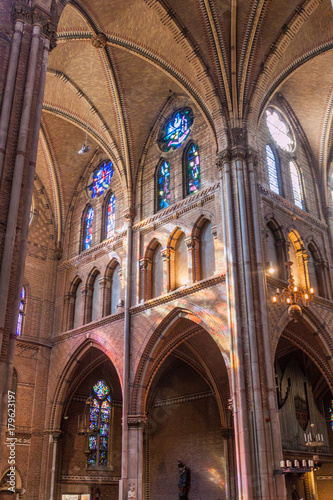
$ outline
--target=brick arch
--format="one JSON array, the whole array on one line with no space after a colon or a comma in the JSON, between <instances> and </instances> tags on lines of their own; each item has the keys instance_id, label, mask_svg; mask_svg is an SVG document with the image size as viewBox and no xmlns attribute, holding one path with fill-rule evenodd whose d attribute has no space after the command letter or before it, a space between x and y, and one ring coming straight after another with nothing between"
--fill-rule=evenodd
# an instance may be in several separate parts
<instances>
[{"instance_id":1,"label":"brick arch","mask_svg":"<svg viewBox=\"0 0 333 500\"><path fill-rule=\"evenodd\" d=\"M113 365L117 374L120 387L122 386L122 380L121 373L122 369L121 362L116 352L109 343L107 339L99 339L97 335L93 334L88 334L86 339L70 352L68 353L67 358L61 367L58 373L58 382L52 400L52 405L50 419L50 429L56 431L60 429L61 425L61 420L69 400L70 395L92 368L92 364L86 365L81 373L75 377L78 364L93 346L101 352L101 356L98 358L97 362L105 360L105 355Z\"/></svg>"},{"instance_id":2,"label":"brick arch","mask_svg":"<svg viewBox=\"0 0 333 500\"><path fill-rule=\"evenodd\" d=\"M177 347L196 333L203 332L207 333L216 344L221 355L221 361L224 365L228 378L228 388L230 392L230 377L229 340L216 324L211 323L212 318L207 314L203 314L204 317L200 317L191 311L180 308L176 308L159 324L141 352L134 379L132 395L130 403L130 410L131 414L144 414L146 410L147 399L150 386L159 368L163 362ZM210 376L210 381L214 389L222 423L226 421L225 409L222 395ZM186 320L183 328L179 329L182 320Z\"/></svg>"}]
</instances>

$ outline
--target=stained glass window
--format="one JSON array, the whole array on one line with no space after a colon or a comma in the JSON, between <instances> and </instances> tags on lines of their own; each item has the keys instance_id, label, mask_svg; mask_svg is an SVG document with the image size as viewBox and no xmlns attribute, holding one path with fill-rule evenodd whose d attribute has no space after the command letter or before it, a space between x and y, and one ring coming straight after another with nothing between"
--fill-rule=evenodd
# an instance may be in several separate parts
<instances>
[{"instance_id":1,"label":"stained glass window","mask_svg":"<svg viewBox=\"0 0 333 500\"><path fill-rule=\"evenodd\" d=\"M161 163L157 170L157 210L160 210L169 206L170 204L170 166L168 162L164 161L165 162Z\"/></svg>"},{"instance_id":2,"label":"stained glass window","mask_svg":"<svg viewBox=\"0 0 333 500\"><path fill-rule=\"evenodd\" d=\"M176 149L181 146L188 136L190 132L193 121L193 114L191 108L182 108L175 112L167 119L166 124L159 137L159 145L162 151L168 152L171 149Z\"/></svg>"},{"instance_id":3,"label":"stained glass window","mask_svg":"<svg viewBox=\"0 0 333 500\"><path fill-rule=\"evenodd\" d=\"M108 201L107 205L106 224L106 238L110 238L114 235L115 223L115 195L111 194Z\"/></svg>"},{"instance_id":4,"label":"stained glass window","mask_svg":"<svg viewBox=\"0 0 333 500\"><path fill-rule=\"evenodd\" d=\"M87 211L85 215L84 224L84 234L83 249L85 250L90 248L91 247L92 239L93 221L94 215L94 211L92 207L90 207Z\"/></svg>"},{"instance_id":5,"label":"stained glass window","mask_svg":"<svg viewBox=\"0 0 333 500\"><path fill-rule=\"evenodd\" d=\"M187 170L187 194L195 193L200 189L201 185L200 162L199 149L196 144L192 144L189 149L187 153L187 166L186 164Z\"/></svg>"},{"instance_id":6,"label":"stained glass window","mask_svg":"<svg viewBox=\"0 0 333 500\"><path fill-rule=\"evenodd\" d=\"M93 391L91 395L92 399L92 403L90 409L90 426L89 447L90 453L88 457L88 465L93 466L106 466L107 464L110 416L111 406L110 390L106 383L102 380L99 380L93 387Z\"/></svg>"},{"instance_id":7,"label":"stained glass window","mask_svg":"<svg viewBox=\"0 0 333 500\"><path fill-rule=\"evenodd\" d=\"M99 196L109 187L113 174L114 170L113 169L113 165L112 161L108 161L102 163L98 169L93 173L93 179L91 183L88 187L88 189L92 198Z\"/></svg>"},{"instance_id":8,"label":"stained glass window","mask_svg":"<svg viewBox=\"0 0 333 500\"><path fill-rule=\"evenodd\" d=\"M23 286L21 291L20 300L19 311L18 318L17 322L16 333L18 336L22 334L23 320L25 313L26 298L26 294L24 286Z\"/></svg>"},{"instance_id":9,"label":"stained glass window","mask_svg":"<svg viewBox=\"0 0 333 500\"><path fill-rule=\"evenodd\" d=\"M296 206L302 209L304 209L304 200L302 187L301 182L301 178L298 166L296 165L294 161L290 161L289 163L293 194L294 198L294 202Z\"/></svg>"},{"instance_id":10,"label":"stained glass window","mask_svg":"<svg viewBox=\"0 0 333 500\"><path fill-rule=\"evenodd\" d=\"M268 173L270 189L274 192L280 195L280 191L278 177L278 169L277 165L276 158L272 149L269 145L266 145L266 156Z\"/></svg>"},{"instance_id":11,"label":"stained glass window","mask_svg":"<svg viewBox=\"0 0 333 500\"><path fill-rule=\"evenodd\" d=\"M286 151L292 152L295 147L295 142L291 131L289 126L280 113L276 110L272 108L268 108L266 111L266 122L271 135L274 140L279 147Z\"/></svg>"}]
</instances>

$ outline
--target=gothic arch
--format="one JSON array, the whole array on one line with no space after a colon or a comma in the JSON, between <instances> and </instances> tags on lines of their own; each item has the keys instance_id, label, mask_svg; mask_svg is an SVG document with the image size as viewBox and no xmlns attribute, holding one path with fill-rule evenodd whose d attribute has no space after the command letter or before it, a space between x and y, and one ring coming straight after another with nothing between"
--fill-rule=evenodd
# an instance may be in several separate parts
<instances>
[{"instance_id":1,"label":"gothic arch","mask_svg":"<svg viewBox=\"0 0 333 500\"><path fill-rule=\"evenodd\" d=\"M152 335L148 335L149 339L139 354L138 359L133 386L132 396L130 404L131 410L131 414L139 413L144 414L149 390L151 384L158 369L171 352L186 340L195 334L201 332L209 335L218 349L221 356L221 361L225 368L228 375L228 384L230 379L229 340L207 313L204 313L200 316L184 308L177 307L157 326ZM216 397L220 411L221 419L225 418L221 396L217 390ZM177 330L183 321L183 328L178 331Z\"/></svg>"},{"instance_id":2,"label":"gothic arch","mask_svg":"<svg viewBox=\"0 0 333 500\"><path fill-rule=\"evenodd\" d=\"M87 335L84 341L70 352L69 352L65 361L58 372L58 382L54 394L50 418L50 429L55 431L60 429L61 425L61 421L67 404L74 389L84 378L84 374L88 374L92 368L92 364L88 364L74 379L78 365L91 348L93 347L102 352L101 359L97 358L97 363L106 357L110 360L116 371L120 385L122 387L122 381L121 370L122 372L121 362L116 352L107 339L98 337L98 334L92 333Z\"/></svg>"}]
</instances>

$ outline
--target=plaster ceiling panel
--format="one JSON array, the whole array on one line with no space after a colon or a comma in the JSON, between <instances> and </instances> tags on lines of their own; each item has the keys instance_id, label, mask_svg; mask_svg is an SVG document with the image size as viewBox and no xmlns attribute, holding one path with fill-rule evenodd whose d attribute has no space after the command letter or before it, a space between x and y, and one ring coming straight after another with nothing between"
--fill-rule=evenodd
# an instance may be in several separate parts
<instances>
[{"instance_id":1,"label":"plaster ceiling panel","mask_svg":"<svg viewBox=\"0 0 333 500\"><path fill-rule=\"evenodd\" d=\"M44 105L52 105L77 118L82 122L84 129L87 119L88 104L86 99L79 96L78 90L75 85L84 92L87 98L89 95L89 70L85 72L84 68L75 70L68 68L66 64L59 65L49 65L50 70L47 76L44 98ZM94 68L99 67L100 71L94 69L94 74L100 78L93 79L91 86L90 98L99 113L89 112L88 119L89 126L93 126L95 130L106 142L111 144L111 140L109 134L103 126L103 120L107 124L115 141L116 145L119 144L119 132L114 107L109 94L110 90L105 78L103 69L97 58L94 59ZM58 77L55 69L59 72L63 73L72 80L66 82L66 78ZM81 144L85 134L82 130ZM82 43L81 46L88 48L86 44ZM74 86L70 83L73 82Z\"/></svg>"},{"instance_id":2,"label":"plaster ceiling panel","mask_svg":"<svg viewBox=\"0 0 333 500\"><path fill-rule=\"evenodd\" d=\"M313 152L318 163L320 156L320 143L327 107L333 88L333 76L332 55L330 52L326 52L304 64L289 77L279 90L290 104L306 134Z\"/></svg>"},{"instance_id":3,"label":"plaster ceiling panel","mask_svg":"<svg viewBox=\"0 0 333 500\"><path fill-rule=\"evenodd\" d=\"M154 124L157 114L165 103L169 95L169 91L184 94L181 88L174 81L161 71L158 70L149 63L133 55L128 54L120 49L112 48L112 56L116 69L124 108L129 127L129 131L130 147L132 155L133 165L137 167L142 150L151 128Z\"/></svg>"},{"instance_id":4,"label":"plaster ceiling panel","mask_svg":"<svg viewBox=\"0 0 333 500\"><path fill-rule=\"evenodd\" d=\"M53 189L58 189L60 201L62 208L62 217L66 216L73 193L81 176L98 146L96 142L90 139L90 152L82 156L78 155L78 151L77 144L82 143L82 131L74 125L61 118L44 111L42 115L42 124L48 144L49 151L52 153L52 165L53 171L51 175L52 179L52 183L58 183ZM37 164L37 173L42 177L39 172L44 166Z\"/></svg>"},{"instance_id":5,"label":"plaster ceiling panel","mask_svg":"<svg viewBox=\"0 0 333 500\"><path fill-rule=\"evenodd\" d=\"M62 34L69 33L80 32L82 33L87 32L91 32L87 22L77 9L74 8L71 4L67 4L67 5L63 11L59 21L58 28L57 32Z\"/></svg>"}]
</instances>

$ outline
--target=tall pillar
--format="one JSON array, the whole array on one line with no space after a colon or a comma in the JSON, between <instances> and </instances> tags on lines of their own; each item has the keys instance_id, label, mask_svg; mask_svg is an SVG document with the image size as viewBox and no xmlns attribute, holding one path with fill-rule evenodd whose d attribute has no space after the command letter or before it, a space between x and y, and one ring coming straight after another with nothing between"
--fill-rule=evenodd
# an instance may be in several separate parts
<instances>
[{"instance_id":1,"label":"tall pillar","mask_svg":"<svg viewBox=\"0 0 333 500\"><path fill-rule=\"evenodd\" d=\"M0 233L1 263L0 292L0 385L1 400L0 425L0 442L4 440L7 392L10 387L16 339L16 324L25 263L29 218L33 189L39 132L49 50L54 46L55 28L50 16L37 7L33 8L23 4L14 4L12 11L14 33L8 67L0 120L0 173L1 216L5 222ZM27 56L20 56L21 51Z\"/></svg>"},{"instance_id":2,"label":"tall pillar","mask_svg":"<svg viewBox=\"0 0 333 500\"><path fill-rule=\"evenodd\" d=\"M135 415L128 415L129 444L128 467L128 491L130 491L134 500L143 500L143 466L144 462L143 457L143 434L147 419L147 416Z\"/></svg>"}]
</instances>

